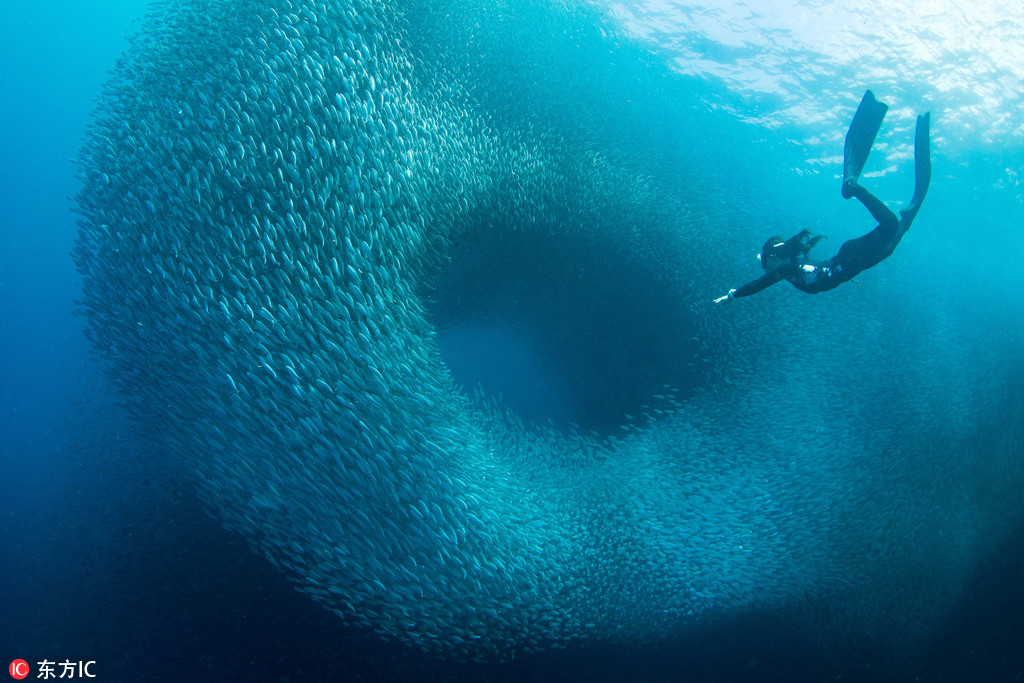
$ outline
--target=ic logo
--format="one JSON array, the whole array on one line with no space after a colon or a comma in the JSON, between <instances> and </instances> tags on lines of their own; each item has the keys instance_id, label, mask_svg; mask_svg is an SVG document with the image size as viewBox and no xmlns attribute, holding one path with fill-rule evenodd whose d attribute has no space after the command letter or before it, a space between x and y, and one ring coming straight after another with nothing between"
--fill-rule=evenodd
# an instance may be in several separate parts
<instances>
[{"instance_id":1,"label":"ic logo","mask_svg":"<svg viewBox=\"0 0 1024 683\"><path fill-rule=\"evenodd\" d=\"M12 678L19 680L24 679L29 675L30 671L29 663L22 659L17 659L12 661L9 667L9 671Z\"/></svg>"}]
</instances>

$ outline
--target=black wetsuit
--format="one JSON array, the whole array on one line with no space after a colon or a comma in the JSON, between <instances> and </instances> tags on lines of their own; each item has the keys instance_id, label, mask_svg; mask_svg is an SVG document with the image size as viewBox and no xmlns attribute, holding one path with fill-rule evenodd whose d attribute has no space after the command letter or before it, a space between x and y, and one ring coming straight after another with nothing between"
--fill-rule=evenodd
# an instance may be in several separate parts
<instances>
[{"instance_id":1,"label":"black wetsuit","mask_svg":"<svg viewBox=\"0 0 1024 683\"><path fill-rule=\"evenodd\" d=\"M800 290L812 294L833 289L890 256L902 237L908 229L916 211L904 213L902 220L882 202L857 183L848 183L851 196L857 197L869 210L879 225L866 235L845 242L835 256L825 261L813 261L808 258L809 248L818 240L805 230L785 242L775 254L777 263L770 267L763 276L736 289L731 295L736 298L752 295L784 279Z\"/></svg>"}]
</instances>

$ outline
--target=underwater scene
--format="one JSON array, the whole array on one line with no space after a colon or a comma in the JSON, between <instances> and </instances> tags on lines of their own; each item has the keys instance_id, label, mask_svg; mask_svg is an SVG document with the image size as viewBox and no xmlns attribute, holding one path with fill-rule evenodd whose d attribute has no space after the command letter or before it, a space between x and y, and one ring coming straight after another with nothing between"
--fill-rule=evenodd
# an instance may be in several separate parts
<instances>
[{"instance_id":1,"label":"underwater scene","mask_svg":"<svg viewBox=\"0 0 1024 683\"><path fill-rule=\"evenodd\" d=\"M344 0L61 0L0 7L3 179L0 209L0 512L3 653L11 678L128 681L1020 681L1024 675L1024 54L1024 11L1015 3L716 0Z\"/></svg>"}]
</instances>

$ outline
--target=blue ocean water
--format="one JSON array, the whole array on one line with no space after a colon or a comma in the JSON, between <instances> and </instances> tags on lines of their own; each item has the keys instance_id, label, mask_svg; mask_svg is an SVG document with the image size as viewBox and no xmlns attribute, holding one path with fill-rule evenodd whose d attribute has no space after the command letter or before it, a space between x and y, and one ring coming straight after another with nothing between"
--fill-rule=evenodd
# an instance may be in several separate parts
<instances>
[{"instance_id":1,"label":"blue ocean water","mask_svg":"<svg viewBox=\"0 0 1024 683\"><path fill-rule=\"evenodd\" d=\"M822 420L817 432L846 440L823 446L767 427L788 404L769 388L744 398L762 408L758 449L819 452L874 453L873 441L895 444L879 471L927 456L952 465L951 477L978 477L977 486L957 489L923 465L920 484L883 495L938 510L945 490L967 499L948 503L986 531L922 533L922 584L948 581L942 606L906 628L926 634L909 645L865 618L838 619L821 641L809 636L800 610L725 610L658 637L614 642L569 641L568 650L519 655L514 661L471 665L408 648L343 623L291 587L289 579L216 522L221 512L198 499L192 474L165 444L164 423L132 423L103 369L91 359L74 302L82 296L70 252L75 235L75 159L105 74L128 46L124 36L144 3L0 7L5 165L0 252L2 469L5 608L1 641L8 658L98 660L106 680L375 680L700 679L1013 680L1024 670L1024 550L1021 500L991 482L1019 480L1021 468L1022 216L1019 52L1024 25L1019 9L993 2L963 10L950 2L868 9L849 3L744 3L696 7L663 3L619 3L588 12L509 13L509 23L544 19L539 39L523 42L525 27L472 16L501 6L450 7L452 30L482 46L471 64L451 66L499 126L526 120L661 184L676 183L684 204L709 221L692 240L698 276L680 293L680 309L701 311L701 318L678 317L665 293L628 266L599 267L609 259L655 264L657 257L592 250L573 261L577 278L558 282L557 258L530 258L505 280L467 265L448 270L438 292L441 350L457 384L479 383L526 419L612 432L652 394L672 391L682 399L729 391L748 364L759 374L850 374L837 347L866 358L875 334L878 365L912 370L879 390L885 406L908 405L907 413L873 415L872 397L857 389L824 399L813 384L799 401L799 421ZM911 195L912 115L932 110L935 173L931 193L913 230L890 260L833 294L806 298L783 283L734 309L704 310L699 305L758 275L755 253L766 236L806 228L830 235L825 250L870 228L863 208L839 200L838 177L844 128L866 86L892 105L864 180L894 208ZM977 407L926 447L890 437L918 413L966 403ZM850 582L867 597L876 581L877 549L861 546L850 563L866 569ZM601 13L625 34L608 40L625 66L601 58L592 20ZM740 408L708 400L683 406L725 426ZM606 320L609 308L587 309L588 296L632 315ZM730 354L745 347L741 335L759 335L756 355ZM911 395L938 385L949 392L922 402ZM642 232L663 216L637 213L636 229ZM629 329L628 341L608 345L611 329ZM718 335L698 350L689 341L709 330ZM858 415L849 427L829 427L840 413ZM554 241L543 246L546 256L567 248Z\"/></svg>"}]
</instances>

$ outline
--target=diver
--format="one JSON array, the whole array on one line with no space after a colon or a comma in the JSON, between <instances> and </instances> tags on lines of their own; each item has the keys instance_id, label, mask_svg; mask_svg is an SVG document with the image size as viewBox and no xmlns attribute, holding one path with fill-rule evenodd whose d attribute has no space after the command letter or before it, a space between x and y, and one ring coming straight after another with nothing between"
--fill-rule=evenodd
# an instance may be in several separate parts
<instances>
[{"instance_id":1,"label":"diver","mask_svg":"<svg viewBox=\"0 0 1024 683\"><path fill-rule=\"evenodd\" d=\"M869 89L864 95L851 123L845 139L842 193L843 198L856 197L870 212L878 224L870 233L843 243L836 255L825 261L812 261L808 252L823 237L804 230L787 240L775 236L767 240L758 256L766 274L714 300L719 303L754 294L784 279L800 290L811 294L833 289L888 257L909 228L918 211L928 189L931 173L930 146L930 112L917 117L915 137L915 189L910 204L900 211L899 218L881 201L859 184L859 178L888 106L877 100Z\"/></svg>"}]
</instances>

